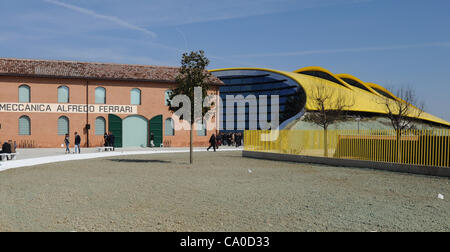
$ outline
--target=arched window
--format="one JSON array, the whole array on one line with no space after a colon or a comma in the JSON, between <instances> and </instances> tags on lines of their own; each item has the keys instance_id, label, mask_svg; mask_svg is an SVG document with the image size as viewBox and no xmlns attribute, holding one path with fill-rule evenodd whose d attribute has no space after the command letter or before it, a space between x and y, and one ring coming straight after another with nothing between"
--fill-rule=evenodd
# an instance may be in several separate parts
<instances>
[{"instance_id":1,"label":"arched window","mask_svg":"<svg viewBox=\"0 0 450 252\"><path fill-rule=\"evenodd\" d=\"M67 117L63 116L61 116L58 120L58 135L64 135L69 134L69 119Z\"/></svg>"},{"instance_id":2,"label":"arched window","mask_svg":"<svg viewBox=\"0 0 450 252\"><path fill-rule=\"evenodd\" d=\"M97 117L95 121L95 135L99 136L103 136L106 132L106 120L102 117Z\"/></svg>"},{"instance_id":3,"label":"arched window","mask_svg":"<svg viewBox=\"0 0 450 252\"><path fill-rule=\"evenodd\" d=\"M132 89L130 93L131 99L131 105L141 105L141 90L136 88L134 89Z\"/></svg>"},{"instance_id":4,"label":"arched window","mask_svg":"<svg viewBox=\"0 0 450 252\"><path fill-rule=\"evenodd\" d=\"M98 104L106 104L106 89L102 87L99 87L95 89L95 103Z\"/></svg>"},{"instance_id":5,"label":"arched window","mask_svg":"<svg viewBox=\"0 0 450 252\"><path fill-rule=\"evenodd\" d=\"M31 101L30 88L28 85L21 85L19 88L19 102L24 103L29 103Z\"/></svg>"},{"instance_id":6,"label":"arched window","mask_svg":"<svg viewBox=\"0 0 450 252\"><path fill-rule=\"evenodd\" d=\"M27 116L21 116L19 119L19 135L31 135L31 122L29 117Z\"/></svg>"},{"instance_id":7,"label":"arched window","mask_svg":"<svg viewBox=\"0 0 450 252\"><path fill-rule=\"evenodd\" d=\"M165 136L173 136L175 135L174 126L174 122L172 118L167 118L165 121Z\"/></svg>"},{"instance_id":8,"label":"arched window","mask_svg":"<svg viewBox=\"0 0 450 252\"><path fill-rule=\"evenodd\" d=\"M206 128L206 124L205 123L201 123L201 121L197 121L196 123L197 131L197 135L200 136L206 136L207 134Z\"/></svg>"},{"instance_id":9,"label":"arched window","mask_svg":"<svg viewBox=\"0 0 450 252\"><path fill-rule=\"evenodd\" d=\"M58 87L58 103L69 103L69 88L66 86L62 86Z\"/></svg>"},{"instance_id":10,"label":"arched window","mask_svg":"<svg viewBox=\"0 0 450 252\"><path fill-rule=\"evenodd\" d=\"M172 90L166 90L165 93L164 97L165 105L167 106L171 105L169 104L171 93L172 95Z\"/></svg>"}]
</instances>

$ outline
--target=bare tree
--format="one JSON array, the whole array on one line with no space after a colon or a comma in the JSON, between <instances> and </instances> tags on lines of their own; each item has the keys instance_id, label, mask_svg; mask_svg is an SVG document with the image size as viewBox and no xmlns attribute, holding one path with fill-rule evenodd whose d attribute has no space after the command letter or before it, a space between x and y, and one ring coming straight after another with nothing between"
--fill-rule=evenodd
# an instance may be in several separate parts
<instances>
[{"instance_id":1,"label":"bare tree","mask_svg":"<svg viewBox=\"0 0 450 252\"><path fill-rule=\"evenodd\" d=\"M177 87L171 91L168 101L169 105L169 111L175 113L179 108L172 105L172 100L179 95L186 95L191 101L190 107L191 113L191 118L180 118L186 120L190 123L190 164L193 164L193 133L194 123L198 120L204 121L202 119L211 108L202 106L201 117L197 118L195 116L195 104L198 103L203 105L203 101L198 101L199 97L195 97L195 87L201 87L202 97L207 97L211 87L210 80L211 74L206 69L210 62L208 58L205 55L204 51L201 50L197 52L184 53L182 56L181 66L179 70L179 75L176 77Z\"/></svg>"},{"instance_id":2,"label":"bare tree","mask_svg":"<svg viewBox=\"0 0 450 252\"><path fill-rule=\"evenodd\" d=\"M414 89L411 87L402 87L394 91L395 97L390 98L386 97L383 99L382 103L385 107L386 113L391 122L392 127L396 132L397 160L398 162L402 162L402 156L401 143L402 131L407 130L413 128L415 123L423 112L424 107L424 103L419 100Z\"/></svg>"},{"instance_id":3,"label":"bare tree","mask_svg":"<svg viewBox=\"0 0 450 252\"><path fill-rule=\"evenodd\" d=\"M324 86L318 85L313 89L311 94L309 97L309 105L311 109L307 115L306 114L305 120L313 123L323 128L324 136L324 156L328 158L328 127L338 121L344 120L346 117L346 112L354 103L353 97L347 97L339 92L335 92L335 90L329 89Z\"/></svg>"}]
</instances>

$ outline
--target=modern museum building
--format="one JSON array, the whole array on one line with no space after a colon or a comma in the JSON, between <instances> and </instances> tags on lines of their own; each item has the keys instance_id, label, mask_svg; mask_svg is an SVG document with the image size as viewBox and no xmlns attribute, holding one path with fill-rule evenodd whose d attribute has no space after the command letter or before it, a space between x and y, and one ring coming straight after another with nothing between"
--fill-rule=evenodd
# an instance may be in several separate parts
<instances>
[{"instance_id":1,"label":"modern museum building","mask_svg":"<svg viewBox=\"0 0 450 252\"><path fill-rule=\"evenodd\" d=\"M14 140L19 148L51 148L60 147L66 134L70 135L73 144L74 131L82 137L82 146L87 147L101 146L104 142L104 133L111 132L115 135L115 147L149 147L152 133L156 147L182 147L189 146L190 136L189 130L176 130L168 104L169 91L176 87L176 78L180 72L178 67L170 67L40 60L4 59L0 58L0 141ZM279 125L278 129L289 129L289 124L301 119L307 112L315 111L312 94L318 86L331 93L338 93L351 98L354 104L346 109L351 113L365 115L386 115L386 109L381 101L385 99L401 100L384 87L373 83L364 82L349 74L335 74L321 67L307 67L292 72L258 68L232 68L212 70L209 80L211 86L210 95L217 96L213 112L215 120L201 124L195 128L194 139L194 146L208 146L211 135L221 132L241 132L255 125L261 129L261 122L272 121L271 97L276 96L278 109ZM449 128L450 123L433 115L424 112L416 119L425 123ZM256 97L256 103L246 103L246 97L251 96ZM268 101L261 106L260 97L266 97ZM262 110L266 110L265 119L260 118ZM232 97L233 103L226 102Z\"/></svg>"},{"instance_id":2,"label":"modern museum building","mask_svg":"<svg viewBox=\"0 0 450 252\"><path fill-rule=\"evenodd\" d=\"M252 115L254 111L259 111L255 114L260 115L261 109L267 109L266 114L271 118L270 99L267 99L267 108L259 106L259 101L252 109L250 104L238 103L246 107L239 111L245 111L245 116L238 113L237 104L233 104L235 113L231 115L227 115L227 97L255 95L259 100L261 96L265 97L278 96L279 129L289 129L290 124L302 119L306 112L312 112L317 109L314 103L314 92L318 89L331 94L339 94L352 100L352 104L345 109L350 115L359 116L386 116L387 112L385 105L386 100L391 101L400 101L402 100L381 85L361 81L360 79L349 74L335 74L321 67L305 67L292 72L258 68L232 68L212 70L212 74L224 82L224 85L220 87L220 94L223 106L220 112L220 128L233 131L249 129L252 120L258 121L257 126L261 129L260 118ZM449 127L450 123L426 112L410 114L419 115L416 119L422 123L442 127ZM245 120L240 125L246 127L239 127L240 120ZM411 111L418 109L412 105ZM226 127L234 123L234 127Z\"/></svg>"}]
</instances>

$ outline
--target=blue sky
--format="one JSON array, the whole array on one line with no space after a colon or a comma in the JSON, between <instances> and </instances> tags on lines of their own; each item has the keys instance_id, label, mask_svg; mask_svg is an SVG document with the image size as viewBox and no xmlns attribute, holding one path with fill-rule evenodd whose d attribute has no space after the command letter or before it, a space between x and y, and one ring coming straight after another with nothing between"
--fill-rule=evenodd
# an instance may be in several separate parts
<instances>
[{"instance_id":1,"label":"blue sky","mask_svg":"<svg viewBox=\"0 0 450 252\"><path fill-rule=\"evenodd\" d=\"M426 111L450 121L450 1L446 0L222 0L126 0L0 0L0 57L91 61L136 64L167 65L175 66L179 64L181 54L185 51L203 49L211 60L210 68L237 67L265 67L290 71L307 66L322 66L335 73L347 73L352 74L367 82L373 82L389 87L413 86L426 103Z\"/></svg>"}]
</instances>

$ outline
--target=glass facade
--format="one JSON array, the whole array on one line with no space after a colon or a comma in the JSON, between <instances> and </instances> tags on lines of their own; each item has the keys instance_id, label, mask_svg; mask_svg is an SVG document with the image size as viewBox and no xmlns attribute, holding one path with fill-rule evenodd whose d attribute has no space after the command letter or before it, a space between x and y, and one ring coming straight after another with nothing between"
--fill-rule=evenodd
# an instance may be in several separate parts
<instances>
[{"instance_id":1,"label":"glass facade","mask_svg":"<svg viewBox=\"0 0 450 252\"><path fill-rule=\"evenodd\" d=\"M220 112L220 130L225 131L239 131L254 128L250 126L255 126L261 130L260 106L262 101L266 100L267 106L262 109L266 109L268 122L272 121L271 108L271 98L275 95L279 95L279 124L296 115L304 108L306 101L306 95L302 87L295 81L286 76L268 71L256 70L225 70L211 73L223 81L226 84L220 88L220 96L222 100L222 108ZM233 99L234 103L234 113L228 114L227 110L233 111L233 108L228 108L227 101L228 98ZM256 99L256 104L252 104L245 102L246 98L250 98L254 96ZM227 125L235 125L232 127L227 127Z\"/></svg>"}]
</instances>

